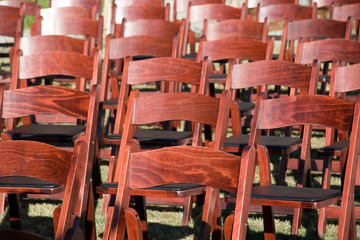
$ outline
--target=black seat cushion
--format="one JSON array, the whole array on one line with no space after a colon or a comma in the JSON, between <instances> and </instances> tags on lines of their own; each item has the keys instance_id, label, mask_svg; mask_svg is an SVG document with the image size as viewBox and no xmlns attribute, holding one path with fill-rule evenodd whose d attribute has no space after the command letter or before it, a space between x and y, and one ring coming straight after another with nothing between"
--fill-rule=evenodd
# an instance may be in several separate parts
<instances>
[{"instance_id":1,"label":"black seat cushion","mask_svg":"<svg viewBox=\"0 0 360 240\"><path fill-rule=\"evenodd\" d=\"M301 142L301 138L290 137L270 136L261 136L260 140L260 144L265 146L269 149L283 150L288 148L296 144L302 143ZM230 147L238 147L242 148L248 145L249 137L249 135L234 135L227 138L226 138L225 142L225 146Z\"/></svg>"},{"instance_id":2,"label":"black seat cushion","mask_svg":"<svg viewBox=\"0 0 360 240\"><path fill-rule=\"evenodd\" d=\"M0 177L0 188L3 187L24 188L57 188L62 186L51 182L36 178L32 177L22 176L6 176L4 177Z\"/></svg>"},{"instance_id":3,"label":"black seat cushion","mask_svg":"<svg viewBox=\"0 0 360 240\"><path fill-rule=\"evenodd\" d=\"M184 132L173 131L157 130L137 129L134 133L134 138L138 140L142 145L153 146L176 146L180 144L185 144L190 141L190 139L194 133L186 131ZM112 135L109 135L108 138L111 139L121 139L121 134Z\"/></svg>"},{"instance_id":4,"label":"black seat cushion","mask_svg":"<svg viewBox=\"0 0 360 240\"><path fill-rule=\"evenodd\" d=\"M34 140L38 141L55 142L72 142L75 136L86 130L84 125L48 125L30 124L26 124L28 125L23 125L9 131L8 132L14 140Z\"/></svg>"},{"instance_id":5,"label":"black seat cushion","mask_svg":"<svg viewBox=\"0 0 360 240\"><path fill-rule=\"evenodd\" d=\"M349 146L349 140L345 140L343 141L339 141L332 144L331 144L319 149L319 151L324 152L329 152L340 151L345 148L348 148Z\"/></svg>"},{"instance_id":6,"label":"black seat cushion","mask_svg":"<svg viewBox=\"0 0 360 240\"><path fill-rule=\"evenodd\" d=\"M264 199L279 200L288 201L292 201L313 202L320 201L337 197L341 196L341 191L333 189L309 188L303 188L291 187L275 185L268 185L264 186L254 186L252 189L251 198Z\"/></svg>"},{"instance_id":7,"label":"black seat cushion","mask_svg":"<svg viewBox=\"0 0 360 240\"><path fill-rule=\"evenodd\" d=\"M196 188L204 187L203 185L187 183L181 183L177 184L167 184L149 188L146 189L152 190L156 190L175 191L184 191ZM117 188L118 184L119 183L105 183L101 185L101 187L108 188Z\"/></svg>"},{"instance_id":8,"label":"black seat cushion","mask_svg":"<svg viewBox=\"0 0 360 240\"><path fill-rule=\"evenodd\" d=\"M235 102L237 105L241 113L244 113L254 109L255 105L253 102L239 101L235 101Z\"/></svg>"}]
</instances>

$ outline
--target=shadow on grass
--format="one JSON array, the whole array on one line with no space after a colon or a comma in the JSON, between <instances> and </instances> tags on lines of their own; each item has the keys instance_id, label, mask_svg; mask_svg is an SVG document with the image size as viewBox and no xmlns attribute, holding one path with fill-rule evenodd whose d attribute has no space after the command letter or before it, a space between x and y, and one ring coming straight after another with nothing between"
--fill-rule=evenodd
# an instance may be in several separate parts
<instances>
[{"instance_id":1,"label":"shadow on grass","mask_svg":"<svg viewBox=\"0 0 360 240\"><path fill-rule=\"evenodd\" d=\"M52 211L59 205L62 203L62 200L52 199L36 199L22 198L20 201L20 207L22 223L22 229L28 232L35 233L44 237L50 238L54 238ZM9 214L8 207L6 207L4 212L4 216L1 217L2 220L0 224L0 229L10 229L10 218Z\"/></svg>"}]
</instances>

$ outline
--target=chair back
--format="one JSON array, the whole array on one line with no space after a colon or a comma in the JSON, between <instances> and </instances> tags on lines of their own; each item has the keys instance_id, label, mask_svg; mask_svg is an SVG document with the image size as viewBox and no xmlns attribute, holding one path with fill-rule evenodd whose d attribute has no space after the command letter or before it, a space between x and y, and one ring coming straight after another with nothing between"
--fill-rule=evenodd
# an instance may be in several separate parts
<instances>
[{"instance_id":1,"label":"chair back","mask_svg":"<svg viewBox=\"0 0 360 240\"><path fill-rule=\"evenodd\" d=\"M238 19L228 19L230 20L225 20L217 22L211 22L205 21L203 31L203 36L206 36L206 40L210 41L225 38L245 38L254 39L259 41L266 42L267 36L267 26L266 24L253 21Z\"/></svg>"},{"instance_id":2,"label":"chair back","mask_svg":"<svg viewBox=\"0 0 360 240\"><path fill-rule=\"evenodd\" d=\"M166 57L175 56L177 46L176 35L172 36L164 37L148 35L138 35L127 37L113 38L109 34L106 39L106 44L102 76L102 89L101 100L103 101L109 99L108 93L110 89L113 98L118 98L118 77L121 73L123 69L123 61L127 56L132 57L140 57L144 58L153 57ZM112 70L110 64L115 61L115 66Z\"/></svg>"},{"instance_id":3,"label":"chair back","mask_svg":"<svg viewBox=\"0 0 360 240\"><path fill-rule=\"evenodd\" d=\"M185 22L184 37L182 41L182 50L181 54L186 55L188 43L189 43L189 35L191 31L191 26L195 23L201 23L201 26L206 18L209 22L210 20L219 21L229 19L241 19L242 9L229 6L222 3L213 3L196 5L192 5L192 2L189 2L188 8Z\"/></svg>"},{"instance_id":4,"label":"chair back","mask_svg":"<svg viewBox=\"0 0 360 240\"><path fill-rule=\"evenodd\" d=\"M302 20L292 21L285 23L283 32L282 39L280 54L279 59L286 60L286 54L290 54L292 59L293 59L292 55L295 54L295 41L300 41L304 42L322 39L327 38L339 38L350 39L351 31L351 27L352 23L350 19L346 22L329 19L306 19Z\"/></svg>"},{"instance_id":5,"label":"chair back","mask_svg":"<svg viewBox=\"0 0 360 240\"><path fill-rule=\"evenodd\" d=\"M124 74L119 96L117 112L118 112L115 121L114 133L120 133L123 129L123 124L125 120L126 104L128 97L130 86L138 84L161 82L168 82L169 88L169 92L178 91L181 91L175 87L180 83L185 85L190 84L192 87L192 92L201 94L205 94L207 89L209 69L209 60L206 58L200 63L185 59L168 57L161 57L159 58L155 58L136 61L130 61L129 57L125 61ZM194 136L193 142L198 142L200 145L201 140L198 136ZM152 97L154 94L150 94ZM201 131L199 128L197 131Z\"/></svg>"}]
</instances>

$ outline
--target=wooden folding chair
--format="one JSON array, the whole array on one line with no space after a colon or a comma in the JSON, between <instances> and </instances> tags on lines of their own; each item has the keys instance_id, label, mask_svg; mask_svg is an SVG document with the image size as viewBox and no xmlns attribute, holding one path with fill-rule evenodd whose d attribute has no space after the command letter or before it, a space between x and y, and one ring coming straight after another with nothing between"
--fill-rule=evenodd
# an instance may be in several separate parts
<instances>
[{"instance_id":1,"label":"wooden folding chair","mask_svg":"<svg viewBox=\"0 0 360 240\"><path fill-rule=\"evenodd\" d=\"M123 139L120 147L115 180L119 183L113 192L116 196L114 207L109 209L104 235L104 239L114 239L116 235L121 240L124 236L125 224L124 217L124 210L128 207L130 195L147 195L157 190L161 197L162 188L168 186L176 187L199 184L208 186L203 215L202 235L201 239L209 237L211 227L217 215L214 211L219 192L210 187L219 187L203 181L198 182L194 179L210 178L214 175L216 183L220 182L222 168L218 164L222 165L221 156L227 156L234 159L238 158L216 150L221 148L223 140L226 134L230 100L230 92L225 91L220 99L192 93L167 93L150 96L142 94L138 91L132 91L128 104L128 109L124 126ZM149 155L163 153L169 157L152 158L154 163L159 163L163 172L168 177L155 177L161 180L153 185L132 185L131 181L143 181L137 177L130 177L132 160L128 161L129 153L135 151L142 155L139 145L133 139L133 135L136 125L157 122L171 119L184 120L195 122L194 136L192 146L170 147L152 151L146 151ZM201 124L207 124L216 126L214 148L212 149L201 147ZM249 161L243 161L249 166L249 170L241 164L241 170L249 176L247 184L241 181L241 187L248 188L252 183L252 177L254 173L253 156L251 152ZM242 228L241 234L245 234L245 223L247 216L248 201L244 200L243 219L242 223L238 225L238 230ZM240 165L231 163L227 165L234 170L233 174L226 174L227 178L231 176L238 180L239 169L235 167ZM214 173L209 175L201 172L209 169L211 165L216 169ZM239 191L245 193L238 200L249 198L250 192ZM179 172L182 180L175 180ZM144 173L144 180L151 183ZM194 159L186 153L194 154ZM211 195L216 198L211 200ZM174 184L180 182L186 184ZM167 163L161 162L166 159ZM146 231L146 227L141 230ZM162 186L151 188L158 185ZM153 112L157 114L149 114Z\"/></svg>"},{"instance_id":2,"label":"wooden folding chair","mask_svg":"<svg viewBox=\"0 0 360 240\"><path fill-rule=\"evenodd\" d=\"M359 125L360 97L357 98L356 104L348 101L328 96L320 95L301 95L267 100L264 100L261 95L258 99L249 144L257 147L257 159L259 164L260 180L260 186L254 186L252 190L251 199L251 204L262 205L263 207L264 225L264 236L266 239L275 238L274 220L271 207L274 206L301 208L320 209L327 206L339 203L341 206L338 232L337 239L356 239L355 234L356 233L354 216L354 188L357 166L359 147ZM311 158L310 154L311 146L310 142L311 136L312 125L320 125L339 129L351 132L349 151L341 190L313 188L309 185L303 185L307 187L289 187L285 186L271 185L269 156L266 147L260 144L261 134L261 130L295 125L304 125L303 139L300 159L307 173L303 181L309 182Z\"/></svg>"},{"instance_id":3,"label":"wooden folding chair","mask_svg":"<svg viewBox=\"0 0 360 240\"><path fill-rule=\"evenodd\" d=\"M47 238L31 233L18 230L21 228L20 213L17 196L22 193L35 193L64 191L64 198L61 206L53 211L55 212L61 211L59 215L54 216L54 231L55 239L84 239L84 235L80 225L80 219L85 217L82 213L81 209L83 208L84 200L81 194L86 187L84 181L86 173L87 152L87 144L84 142L78 142L75 147L73 152L69 152L50 145L38 142L28 141L0 141L1 162L1 166L0 170L1 174L0 193L8 193L9 198L11 227L16 229L9 230L0 229L1 239L20 239L43 240ZM7 179L11 182L16 182L16 184L7 184Z\"/></svg>"},{"instance_id":4,"label":"wooden folding chair","mask_svg":"<svg viewBox=\"0 0 360 240\"><path fill-rule=\"evenodd\" d=\"M101 16L96 20L91 19L91 11L87 9L83 8L75 7L62 7L60 8L38 9L36 17L38 19L32 27L32 36L41 35L68 35L73 37L82 38L87 38L89 42L88 55L91 55L91 50L95 47L102 49L103 27L103 17ZM40 12L46 10L47 14ZM81 15L84 11L85 16Z\"/></svg>"},{"instance_id":5,"label":"wooden folding chair","mask_svg":"<svg viewBox=\"0 0 360 240\"><path fill-rule=\"evenodd\" d=\"M210 77L210 83L225 83L226 77L226 73L224 64L228 62L228 60L234 58L240 61L244 60L253 61L268 59L272 57L273 46L271 41L267 41L267 29L265 24L249 20L235 19L230 19L217 22L213 22L209 23L205 18L204 23L203 36L200 42L196 60L201 60L204 56L208 56L216 65L216 63L220 64L217 70L214 65L214 70Z\"/></svg>"},{"instance_id":6,"label":"wooden folding chair","mask_svg":"<svg viewBox=\"0 0 360 240\"><path fill-rule=\"evenodd\" d=\"M349 140L337 141L334 142L335 133L335 129L327 128L325 138L327 142L334 143L327 145L318 151L320 153L327 156L326 161L323 168L323 181L322 185L324 189L330 188L330 180L332 171L340 171L340 174L343 175L341 171L345 165L346 159L348 153L349 147ZM339 65L332 71L336 72L331 76L335 78L331 80L331 89L330 96L340 96L344 97L345 93L356 91L360 89L358 82L359 64L355 64L353 65L340 67ZM318 233L321 237L326 231L327 223L327 218L339 218L339 207L331 206L320 210L319 216L318 229ZM332 156L339 156L339 161L332 160ZM356 181L356 185L359 185L359 179L357 176ZM358 212L359 206L355 206L356 212ZM354 218L359 218L358 213ZM340 62L332 64L340 65Z\"/></svg>"},{"instance_id":7,"label":"wooden folding chair","mask_svg":"<svg viewBox=\"0 0 360 240\"><path fill-rule=\"evenodd\" d=\"M106 39L106 46L104 56L102 76L101 104L100 105L102 112L106 110L110 110L109 119L104 119L105 125L103 132L105 134L112 132L113 124L116 114L112 111L116 110L119 96L119 83L122 78L124 65L123 65L125 57L129 56L138 59L142 59L152 57L166 57L175 56L177 43L175 34L174 36L169 35L162 37L163 36L145 35L138 35L120 38L113 38L112 35L108 35Z\"/></svg>"},{"instance_id":8,"label":"wooden folding chair","mask_svg":"<svg viewBox=\"0 0 360 240\"><path fill-rule=\"evenodd\" d=\"M195 43L199 41L200 37L199 36L199 32L201 35L201 30L194 34L194 40L192 43L190 40L191 35L191 31L195 30L190 28L196 23L200 23L202 26L205 19L209 21L211 20L218 21L229 19L240 19L242 10L239 8L228 6L223 3L214 3L194 5L193 6L191 1L188 6L183 37L181 44L182 48L180 53L182 57L193 59L195 60L196 56ZM190 54L188 51L189 44L190 43Z\"/></svg>"},{"instance_id":9,"label":"wooden folding chair","mask_svg":"<svg viewBox=\"0 0 360 240\"><path fill-rule=\"evenodd\" d=\"M317 40L327 38L340 38L349 39L351 34L351 27L352 23L350 19L345 19L345 21L340 21L329 19L304 19L294 21L286 22L283 29L282 41L281 43L279 59L284 60L294 60L296 51L296 42L305 42Z\"/></svg>"},{"instance_id":10,"label":"wooden folding chair","mask_svg":"<svg viewBox=\"0 0 360 240\"><path fill-rule=\"evenodd\" d=\"M287 21L292 21L304 19L310 19L316 17L316 5L312 7L295 4L277 4L271 5L259 6L257 11L256 20L260 22L265 22L265 19L268 26L268 37L273 37L277 40L281 40L283 32L282 33L283 24ZM277 59L279 57L277 52L274 52L274 58Z\"/></svg>"},{"instance_id":11,"label":"wooden folding chair","mask_svg":"<svg viewBox=\"0 0 360 240\"><path fill-rule=\"evenodd\" d=\"M295 62L302 64L311 64L313 59L317 59L321 62L331 62L335 63L340 61L340 65L348 64L353 63L360 63L360 59L357 53L360 52L360 43L355 41L344 39L326 39L322 40L314 41L306 43L300 43L298 46ZM323 168L322 160L318 161L315 161L314 168L318 170L322 170ZM332 64L332 67L330 76L330 80L333 78L335 73L337 64ZM329 138L325 142L326 147L334 142L334 138ZM323 155L333 155L334 151L329 151L329 154L323 153ZM340 149L337 150L341 150L336 152L337 156L342 150ZM294 165L290 164L290 166L297 166L299 165Z\"/></svg>"},{"instance_id":12,"label":"wooden folding chair","mask_svg":"<svg viewBox=\"0 0 360 240\"><path fill-rule=\"evenodd\" d=\"M135 61L130 61L130 57L125 59L124 77L122 82L116 112L115 127L113 133L102 139L102 143L108 146L112 146L107 182L112 182L116 176L114 172L118 163L114 162L118 146L123 142L124 134L124 121L128 110L127 107L129 89L139 84L152 83L160 81L165 83L165 85L169 85L169 92L177 92L182 90L178 88L180 83L184 85L191 85L192 92L201 94L205 94L208 81L208 73L209 63L206 58L203 62L199 63L189 60L170 57L161 57ZM194 137L194 133L186 129L183 131L175 131L162 128L164 130L138 129L134 132L134 136L140 143L143 147L147 146L153 148L158 147L184 145L188 144ZM195 188L195 190L186 192L182 190L177 193L182 197L182 201L178 201L177 205L184 205L183 225L186 225L191 214L191 196L197 195L202 193L204 189ZM146 94L151 95L164 94L162 93L147 92ZM172 202L163 198L162 201L170 203ZM154 197L159 197L157 192Z\"/></svg>"},{"instance_id":13,"label":"wooden folding chair","mask_svg":"<svg viewBox=\"0 0 360 240\"><path fill-rule=\"evenodd\" d=\"M62 126L66 128L71 127L76 130L80 127L86 131L83 136L76 135L79 139L85 141L87 144L85 155L86 162L83 163L86 170L84 182L86 188L83 191L85 204L82 211L86 210L88 206L87 201L92 202L92 189L90 189L94 161L94 156L96 140L96 129L99 92L96 85L92 85L90 93L85 92L66 87L50 85L39 86L10 90L5 91L2 97L2 118L6 120L6 131L1 134L2 141L15 141L16 139L27 140L31 139L38 141L47 142L58 141L66 136L66 131L62 131ZM58 125L38 125L26 124L19 127L15 128L16 119L28 116L42 114L58 114L72 117L87 122L86 129L84 126L68 125L64 126ZM30 186L16 193L60 194L64 189L59 187L53 188L44 186L39 189L38 184L43 184L43 182L33 181L30 179L17 178L3 179L7 186L20 186L24 182ZM95 234L95 227L88 232ZM94 203L89 203L90 210ZM95 221L92 217L88 221ZM35 132L35 136L31 134ZM31 190L33 188L38 190Z\"/></svg>"},{"instance_id":14,"label":"wooden folding chair","mask_svg":"<svg viewBox=\"0 0 360 240\"><path fill-rule=\"evenodd\" d=\"M352 25L353 25L351 29L355 34L351 36L351 39L355 40L360 41L359 34L359 30L360 10L360 4L357 0L356 3L346 4L339 6L332 6L330 14L331 12L330 18L336 20L341 21L345 21L350 17L352 18L354 22Z\"/></svg>"},{"instance_id":15,"label":"wooden folding chair","mask_svg":"<svg viewBox=\"0 0 360 240\"><path fill-rule=\"evenodd\" d=\"M259 91L265 91L268 95L268 87L276 85L281 86L292 87L291 96L298 92L309 93L314 93L316 90L318 71L318 65L316 64L312 67L305 66L286 61L274 60L266 60L264 61L257 61L245 64L235 64L230 70L225 89L233 90L234 94L237 89L253 87L263 88ZM263 136L260 143L267 146L271 154L279 154L285 159L281 162L286 164L290 153L300 148L301 142L300 138L281 136ZM241 116L238 110L239 109L236 103L232 103L231 113L233 130L233 135L229 137L225 141L225 145L224 150L241 154L241 149L248 145L249 135L241 134L241 129L237 128L240 122L239 117ZM286 166L281 165L277 184L285 184Z\"/></svg>"},{"instance_id":16,"label":"wooden folding chair","mask_svg":"<svg viewBox=\"0 0 360 240\"><path fill-rule=\"evenodd\" d=\"M115 34L115 38L124 37L138 36L143 35L155 36L167 38L172 38L176 35L177 41L176 51L174 54L175 56L179 55L180 41L182 37L184 26L184 22L176 22L176 23L161 19L141 19L130 21L124 18L121 24L116 24Z\"/></svg>"},{"instance_id":17,"label":"wooden folding chair","mask_svg":"<svg viewBox=\"0 0 360 240\"><path fill-rule=\"evenodd\" d=\"M207 55L213 62L228 62L229 59L236 59L241 62L265 60L266 59L271 59L273 50L273 40L269 40L266 42L258 41L253 39L233 37L235 38L223 38L209 41L201 40L197 57L198 60ZM240 135L242 126L247 126L246 117L252 114L254 106L254 102L251 102L251 96L253 91L252 87L243 92L246 97L242 98L242 101L239 101L235 94L233 100L237 100L236 102L238 106L240 114L240 118L237 118L238 122L233 126L233 131ZM215 96L215 92L214 83L224 83L226 78L226 73L217 73L213 71L209 78L210 86L210 95ZM240 20L245 22L248 20Z\"/></svg>"}]
</instances>

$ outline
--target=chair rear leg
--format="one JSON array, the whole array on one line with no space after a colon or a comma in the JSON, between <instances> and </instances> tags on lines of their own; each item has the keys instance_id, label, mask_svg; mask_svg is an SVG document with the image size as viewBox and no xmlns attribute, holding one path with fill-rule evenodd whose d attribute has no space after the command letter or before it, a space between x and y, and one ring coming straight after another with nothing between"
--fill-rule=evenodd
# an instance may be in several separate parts
<instances>
[{"instance_id":1,"label":"chair rear leg","mask_svg":"<svg viewBox=\"0 0 360 240\"><path fill-rule=\"evenodd\" d=\"M264 240L274 240L276 239L275 230L275 223L274 219L273 208L270 206L262 206L262 211L264 226Z\"/></svg>"},{"instance_id":2,"label":"chair rear leg","mask_svg":"<svg viewBox=\"0 0 360 240\"><path fill-rule=\"evenodd\" d=\"M331 172L332 171L331 166L332 165L331 160L332 160L331 157L325 157L323 163L323 177L322 188L324 189L328 189L330 188L330 184ZM319 210L318 227L318 234L321 238L326 232L327 225L326 214L326 208L322 208Z\"/></svg>"},{"instance_id":3,"label":"chair rear leg","mask_svg":"<svg viewBox=\"0 0 360 240\"><path fill-rule=\"evenodd\" d=\"M287 168L288 161L288 157L289 157L287 153L283 153L281 157L281 159L278 178L277 184L280 185L284 185L285 183Z\"/></svg>"},{"instance_id":4,"label":"chair rear leg","mask_svg":"<svg viewBox=\"0 0 360 240\"><path fill-rule=\"evenodd\" d=\"M11 229L21 230L22 228L22 224L20 216L20 210L19 195L17 194L8 194L9 210L10 215L10 219Z\"/></svg>"},{"instance_id":5,"label":"chair rear leg","mask_svg":"<svg viewBox=\"0 0 360 240\"><path fill-rule=\"evenodd\" d=\"M93 188L91 182L90 184L87 204L86 219L85 225L86 235L86 239L91 240L97 240L96 235L95 216L95 206Z\"/></svg>"},{"instance_id":6,"label":"chair rear leg","mask_svg":"<svg viewBox=\"0 0 360 240\"><path fill-rule=\"evenodd\" d=\"M187 226L189 221L191 217L192 211L192 202L193 204L192 197L190 196L184 198L184 208L183 213L182 226Z\"/></svg>"}]
</instances>

